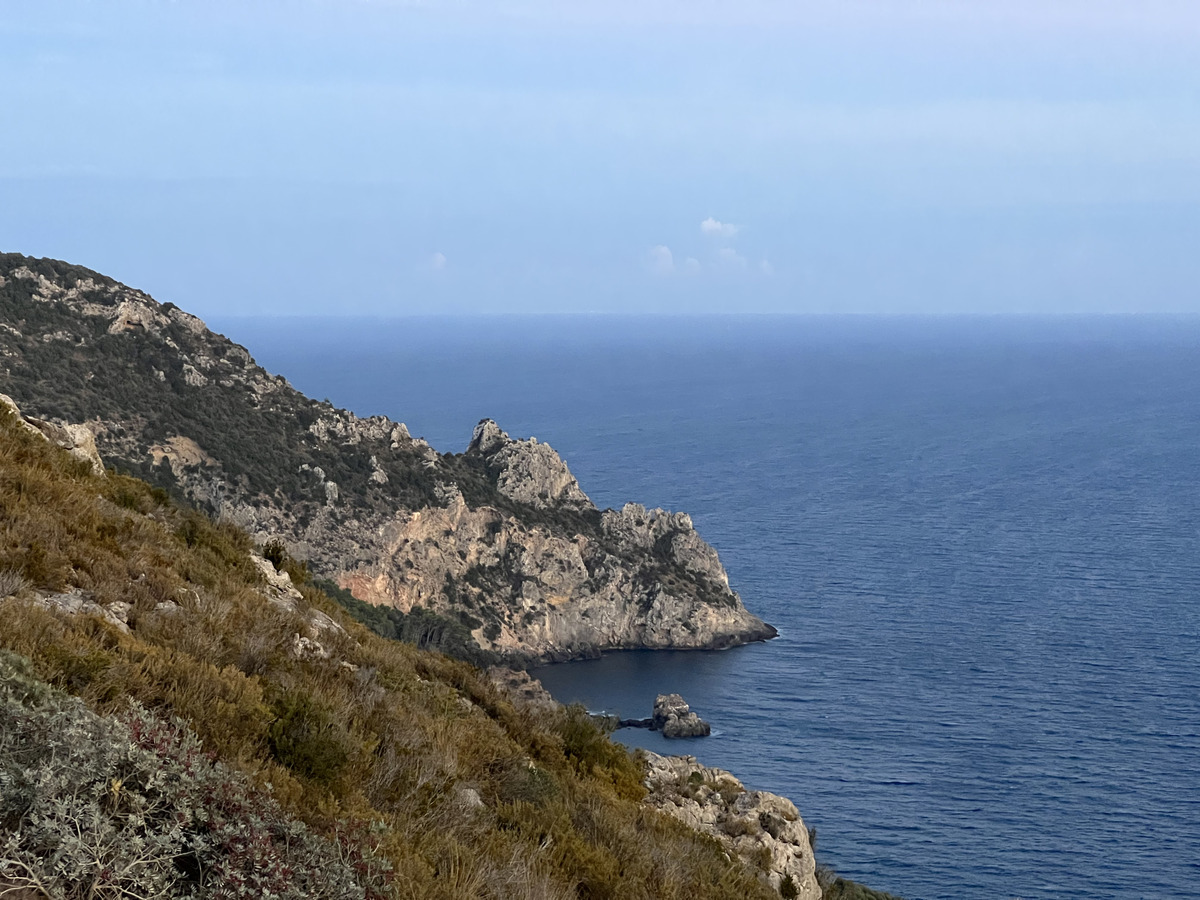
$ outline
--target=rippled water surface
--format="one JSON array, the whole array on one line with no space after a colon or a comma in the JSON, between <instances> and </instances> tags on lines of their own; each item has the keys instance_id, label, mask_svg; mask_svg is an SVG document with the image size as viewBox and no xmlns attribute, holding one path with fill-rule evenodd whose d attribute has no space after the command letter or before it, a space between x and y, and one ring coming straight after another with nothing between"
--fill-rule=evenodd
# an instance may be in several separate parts
<instances>
[{"instance_id":1,"label":"rippled water surface","mask_svg":"<svg viewBox=\"0 0 1200 900\"><path fill-rule=\"evenodd\" d=\"M515 436L534 434L559 450L599 506L635 501L687 511L720 554L746 604L782 631L778 640L722 653L627 653L540 671L555 696L632 716L647 715L656 692L679 690L715 728L713 737L680 745L646 732L621 731L619 738L661 750L691 752L758 787L787 794L819 831L818 856L843 874L909 898L1190 897L1200 892L1200 327L1189 321L1125 319L1090 320L568 319L226 322L219 327L304 391L364 413L387 413L444 450L462 450L477 419L491 415Z\"/></svg>"}]
</instances>

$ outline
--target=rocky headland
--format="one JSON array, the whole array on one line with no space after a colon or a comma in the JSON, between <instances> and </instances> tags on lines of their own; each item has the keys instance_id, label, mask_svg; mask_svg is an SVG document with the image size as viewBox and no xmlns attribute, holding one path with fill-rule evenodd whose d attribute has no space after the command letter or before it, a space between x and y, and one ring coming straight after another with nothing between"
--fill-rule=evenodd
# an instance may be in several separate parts
<instances>
[{"instance_id":1,"label":"rocky headland","mask_svg":"<svg viewBox=\"0 0 1200 900\"><path fill-rule=\"evenodd\" d=\"M733 589L715 550L696 532L688 515L629 504L618 510L598 510L554 449L534 438L514 440L490 419L479 422L464 453L439 453L401 424L382 416L364 418L307 397L254 363L248 350L209 330L199 318L90 270L55 261L2 253L0 260L0 387L60 443L156 484L210 513L245 528L260 544L280 542L289 554L362 601L406 613L425 609L461 624L482 649L527 662L558 661L632 648L716 649L771 638L777 632L747 610Z\"/></svg>"}]
</instances>

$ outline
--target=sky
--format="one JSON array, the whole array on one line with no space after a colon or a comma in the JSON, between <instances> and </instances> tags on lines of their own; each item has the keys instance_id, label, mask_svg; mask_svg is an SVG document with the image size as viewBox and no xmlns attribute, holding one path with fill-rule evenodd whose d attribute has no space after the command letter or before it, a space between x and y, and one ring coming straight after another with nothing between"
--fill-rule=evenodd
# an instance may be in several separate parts
<instances>
[{"instance_id":1,"label":"sky","mask_svg":"<svg viewBox=\"0 0 1200 900\"><path fill-rule=\"evenodd\" d=\"M680 0L3 0L0 9L0 80L7 103L0 125L0 249L84 264L200 315L566 313L1200 313L1200 5L1193 0Z\"/></svg>"}]
</instances>

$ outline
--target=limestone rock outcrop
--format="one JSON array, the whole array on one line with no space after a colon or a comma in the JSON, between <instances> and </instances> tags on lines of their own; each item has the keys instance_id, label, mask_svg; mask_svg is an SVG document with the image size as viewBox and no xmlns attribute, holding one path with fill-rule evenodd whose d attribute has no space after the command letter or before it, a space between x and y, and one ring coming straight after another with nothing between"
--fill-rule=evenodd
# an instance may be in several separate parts
<instances>
[{"instance_id":1,"label":"limestone rock outcrop","mask_svg":"<svg viewBox=\"0 0 1200 900\"><path fill-rule=\"evenodd\" d=\"M648 509L640 504L631 502L624 505L621 510L606 510L602 515L601 526L606 535L625 548L667 561L678 566L695 578L729 588L728 577L715 549L701 538L694 529L691 518L685 512L673 513L660 509Z\"/></svg>"},{"instance_id":2,"label":"limestone rock outcrop","mask_svg":"<svg viewBox=\"0 0 1200 900\"><path fill-rule=\"evenodd\" d=\"M686 738L708 736L711 732L711 726L690 709L689 704L677 693L658 695L654 704L651 728L659 731L667 738Z\"/></svg>"},{"instance_id":3,"label":"limestone rock outcrop","mask_svg":"<svg viewBox=\"0 0 1200 900\"><path fill-rule=\"evenodd\" d=\"M583 491L563 460L549 445L532 438L525 440L514 440L491 419L485 419L475 427L467 452L478 454L496 474L497 487L502 494L516 501L540 508L559 506L591 510L595 509L590 499Z\"/></svg>"},{"instance_id":4,"label":"limestone rock outcrop","mask_svg":"<svg viewBox=\"0 0 1200 900\"><path fill-rule=\"evenodd\" d=\"M273 564L258 553L250 553L250 560L262 577L264 585L262 593L271 604L296 615L304 621L304 631L293 634L292 653L299 658L312 657L327 659L331 652L320 642L324 636L334 634L345 634L344 629L327 614L304 603L302 595L292 582L289 573L277 570Z\"/></svg>"},{"instance_id":5,"label":"limestone rock outcrop","mask_svg":"<svg viewBox=\"0 0 1200 900\"><path fill-rule=\"evenodd\" d=\"M763 873L761 877L783 896L809 900L819 900L822 892L816 877L816 867L808 832L794 804L785 797L761 791L750 791L728 771L704 766L693 756L663 756L646 751L648 804L680 820L693 829L712 835L732 852Z\"/></svg>"},{"instance_id":6,"label":"limestone rock outcrop","mask_svg":"<svg viewBox=\"0 0 1200 900\"><path fill-rule=\"evenodd\" d=\"M407 611L418 605L448 614L464 606L479 623L473 633L484 648L546 660L596 656L601 650L641 648L714 648L773 637L774 630L744 609L723 578L714 584L668 575L660 582L650 581L644 557L622 544L583 534L568 536L541 525L534 525L491 507L471 508L460 498L446 508L435 507L399 515L381 529L381 560L341 574L338 582L361 599Z\"/></svg>"},{"instance_id":7,"label":"limestone rock outcrop","mask_svg":"<svg viewBox=\"0 0 1200 900\"><path fill-rule=\"evenodd\" d=\"M65 449L74 457L89 464L95 474L104 475L105 467L96 445L95 434L87 425L48 421L23 415L14 400L5 394L0 394L0 406L7 409L20 419L26 429L40 434L46 439Z\"/></svg>"},{"instance_id":8,"label":"limestone rock outcrop","mask_svg":"<svg viewBox=\"0 0 1200 900\"><path fill-rule=\"evenodd\" d=\"M488 675L491 681L519 708L537 711L554 711L559 705L538 679L531 677L527 671L498 666L494 666L488 669Z\"/></svg>"},{"instance_id":9,"label":"limestone rock outcrop","mask_svg":"<svg viewBox=\"0 0 1200 900\"><path fill-rule=\"evenodd\" d=\"M47 439L66 450L74 457L89 464L95 474L103 475L105 470L104 464L97 448L94 434L87 425L53 422L37 419L29 419L30 422L40 429Z\"/></svg>"}]
</instances>

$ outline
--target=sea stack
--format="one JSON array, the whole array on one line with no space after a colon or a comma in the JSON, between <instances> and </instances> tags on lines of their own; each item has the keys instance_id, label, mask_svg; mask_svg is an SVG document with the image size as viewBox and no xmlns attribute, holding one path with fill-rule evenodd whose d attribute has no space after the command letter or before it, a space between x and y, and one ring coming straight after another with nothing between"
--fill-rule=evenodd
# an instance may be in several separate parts
<instances>
[{"instance_id":1,"label":"sea stack","mask_svg":"<svg viewBox=\"0 0 1200 900\"><path fill-rule=\"evenodd\" d=\"M658 695L655 702L651 728L662 732L665 738L686 738L708 736L711 732L711 726L690 709L689 704L677 693Z\"/></svg>"}]
</instances>

